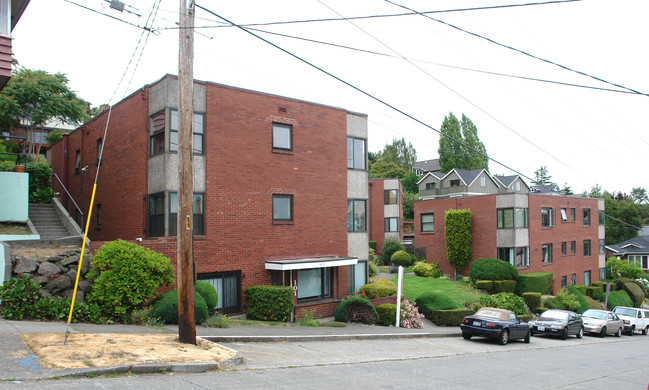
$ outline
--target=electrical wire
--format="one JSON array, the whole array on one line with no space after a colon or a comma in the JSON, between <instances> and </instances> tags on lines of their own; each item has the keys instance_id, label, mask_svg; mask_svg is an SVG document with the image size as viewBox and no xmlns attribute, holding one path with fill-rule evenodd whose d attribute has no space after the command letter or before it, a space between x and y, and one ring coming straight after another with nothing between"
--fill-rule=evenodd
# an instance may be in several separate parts
<instances>
[{"instance_id":1,"label":"electrical wire","mask_svg":"<svg viewBox=\"0 0 649 390\"><path fill-rule=\"evenodd\" d=\"M127 21L108 14L100 12L91 8L85 6L77 3L70 0L62 0L64 1L79 7L98 14L118 21L132 26L138 28L146 30L150 32L154 32L150 28L144 27Z\"/></svg>"}]
</instances>

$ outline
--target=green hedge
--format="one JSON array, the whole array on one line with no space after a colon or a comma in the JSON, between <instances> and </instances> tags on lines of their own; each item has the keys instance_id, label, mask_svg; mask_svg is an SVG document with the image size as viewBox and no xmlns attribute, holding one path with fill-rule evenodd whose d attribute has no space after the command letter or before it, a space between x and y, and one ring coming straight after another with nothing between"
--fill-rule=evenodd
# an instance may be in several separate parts
<instances>
[{"instance_id":1,"label":"green hedge","mask_svg":"<svg viewBox=\"0 0 649 390\"><path fill-rule=\"evenodd\" d=\"M397 290L396 286L391 286L387 284L379 283L371 283L364 285L360 288L360 292L370 296L372 298L376 297L378 298L383 297L387 297L391 296L396 295Z\"/></svg>"},{"instance_id":2,"label":"green hedge","mask_svg":"<svg viewBox=\"0 0 649 390\"><path fill-rule=\"evenodd\" d=\"M478 280L476 283L476 288L482 290L488 291L490 293L492 292L493 286L493 281L491 280Z\"/></svg>"},{"instance_id":3,"label":"green hedge","mask_svg":"<svg viewBox=\"0 0 649 390\"><path fill-rule=\"evenodd\" d=\"M396 308L397 310L396 304L382 304L378 306L377 305L376 310L379 318L378 322L384 326L388 326L395 325L396 319Z\"/></svg>"},{"instance_id":4,"label":"green hedge","mask_svg":"<svg viewBox=\"0 0 649 390\"><path fill-rule=\"evenodd\" d=\"M633 307L633 302L629 296L626 292L622 290L623 291L612 291L610 292L607 304L607 310L611 310L617 306Z\"/></svg>"},{"instance_id":5,"label":"green hedge","mask_svg":"<svg viewBox=\"0 0 649 390\"><path fill-rule=\"evenodd\" d=\"M208 282L198 280L195 286L197 292L202 296L206 303L209 312L215 309L218 304L218 295L214 286Z\"/></svg>"},{"instance_id":6,"label":"green hedge","mask_svg":"<svg viewBox=\"0 0 649 390\"><path fill-rule=\"evenodd\" d=\"M439 278L444 274L439 269L435 263L418 262L414 265L413 271L417 276L426 277L430 277Z\"/></svg>"},{"instance_id":7,"label":"green hedge","mask_svg":"<svg viewBox=\"0 0 649 390\"><path fill-rule=\"evenodd\" d=\"M499 293L503 292L510 293L514 293L517 284L517 280L497 280L493 281L493 288L492 293Z\"/></svg>"},{"instance_id":8,"label":"green hedge","mask_svg":"<svg viewBox=\"0 0 649 390\"><path fill-rule=\"evenodd\" d=\"M381 284L383 284L396 288L396 283L390 280L379 277L370 277L368 283Z\"/></svg>"},{"instance_id":9,"label":"green hedge","mask_svg":"<svg viewBox=\"0 0 649 390\"><path fill-rule=\"evenodd\" d=\"M160 296L153 305L151 313L152 317L163 321L168 324L177 324L179 315L178 312L178 293L177 288ZM202 324L208 317L208 311L206 302L198 291L195 291L195 298L194 315L196 324Z\"/></svg>"},{"instance_id":10,"label":"green hedge","mask_svg":"<svg viewBox=\"0 0 649 390\"><path fill-rule=\"evenodd\" d=\"M432 311L438 310L459 309L463 307L461 304L456 302L446 295L442 293L432 292L427 292L420 295L415 301L416 304L421 314L432 320Z\"/></svg>"},{"instance_id":11,"label":"green hedge","mask_svg":"<svg viewBox=\"0 0 649 390\"><path fill-rule=\"evenodd\" d=\"M586 299L585 300L585 295L580 291L583 290L577 287L583 287L584 293L585 291L585 286L567 286L566 289L571 293L577 296L577 300L579 301L579 306L576 310L577 313L581 314L585 312L585 311L589 309L589 305Z\"/></svg>"},{"instance_id":12,"label":"green hedge","mask_svg":"<svg viewBox=\"0 0 649 390\"><path fill-rule=\"evenodd\" d=\"M246 313L249 318L267 321L288 321L294 309L293 294L293 289L288 286L252 286L245 290L244 295L246 301L247 309Z\"/></svg>"},{"instance_id":13,"label":"green hedge","mask_svg":"<svg viewBox=\"0 0 649 390\"><path fill-rule=\"evenodd\" d=\"M517 317L523 322L529 322L533 317L533 315L525 314L523 315L518 315Z\"/></svg>"},{"instance_id":14,"label":"green hedge","mask_svg":"<svg viewBox=\"0 0 649 390\"><path fill-rule=\"evenodd\" d=\"M461 324L464 317L474 314L474 310L469 309L465 308L456 308L458 309L436 310L433 311L430 320L439 326L458 326Z\"/></svg>"},{"instance_id":15,"label":"green hedge","mask_svg":"<svg viewBox=\"0 0 649 390\"><path fill-rule=\"evenodd\" d=\"M509 280L516 281L519 276L518 270L511 264L495 258L485 258L483 259L477 260L472 263L470 269L470 276L473 281L484 280L494 280L492 281Z\"/></svg>"},{"instance_id":16,"label":"green hedge","mask_svg":"<svg viewBox=\"0 0 649 390\"><path fill-rule=\"evenodd\" d=\"M623 292L624 291L627 293L633 302L633 307L641 307L644 300L645 296L644 292L641 287L640 287L634 283L627 282L622 285Z\"/></svg>"},{"instance_id":17,"label":"green hedge","mask_svg":"<svg viewBox=\"0 0 649 390\"><path fill-rule=\"evenodd\" d=\"M378 315L376 310L372 304L368 300L358 297L350 297L342 301L334 310L334 317L336 321L343 322L360 322L368 324L375 324L378 320Z\"/></svg>"},{"instance_id":18,"label":"green hedge","mask_svg":"<svg viewBox=\"0 0 649 390\"><path fill-rule=\"evenodd\" d=\"M519 296L526 292L537 292L543 294L548 294L552 293L554 284L553 278L553 274L549 272L539 272L535 273L520 274L515 292Z\"/></svg>"},{"instance_id":19,"label":"green hedge","mask_svg":"<svg viewBox=\"0 0 649 390\"><path fill-rule=\"evenodd\" d=\"M576 286L572 286L576 289L583 295L586 295L586 291L587 287L583 285L574 285Z\"/></svg>"},{"instance_id":20,"label":"green hedge","mask_svg":"<svg viewBox=\"0 0 649 390\"><path fill-rule=\"evenodd\" d=\"M527 292L522 294L522 297L525 303L529 309L533 312L535 312L537 308L539 308L541 305L542 294L537 292Z\"/></svg>"},{"instance_id":21,"label":"green hedge","mask_svg":"<svg viewBox=\"0 0 649 390\"><path fill-rule=\"evenodd\" d=\"M487 307L491 307L504 309L512 311L517 315L526 314L525 304L522 298L517 296L512 293L507 293L503 292L498 294L483 296L479 298L478 302L482 305Z\"/></svg>"},{"instance_id":22,"label":"green hedge","mask_svg":"<svg viewBox=\"0 0 649 390\"><path fill-rule=\"evenodd\" d=\"M586 287L586 296L590 297L593 299L598 301L602 299L603 293L601 285L597 286Z\"/></svg>"},{"instance_id":23,"label":"green hedge","mask_svg":"<svg viewBox=\"0 0 649 390\"><path fill-rule=\"evenodd\" d=\"M411 265L413 261L413 258L406 252L402 250L400 250L392 254L392 255L390 259L391 264L395 265L399 265L405 267L407 267Z\"/></svg>"},{"instance_id":24,"label":"green hedge","mask_svg":"<svg viewBox=\"0 0 649 390\"><path fill-rule=\"evenodd\" d=\"M445 238L447 257L450 264L458 271L462 271L470 261L472 257L471 245L472 239L471 228L472 230L472 217L471 210L467 209L460 210L456 209L450 209L445 211ZM485 278L489 280L494 278Z\"/></svg>"},{"instance_id":25,"label":"green hedge","mask_svg":"<svg viewBox=\"0 0 649 390\"><path fill-rule=\"evenodd\" d=\"M600 302L588 296L583 297L586 299L589 308L592 309L602 310L602 306Z\"/></svg>"}]
</instances>

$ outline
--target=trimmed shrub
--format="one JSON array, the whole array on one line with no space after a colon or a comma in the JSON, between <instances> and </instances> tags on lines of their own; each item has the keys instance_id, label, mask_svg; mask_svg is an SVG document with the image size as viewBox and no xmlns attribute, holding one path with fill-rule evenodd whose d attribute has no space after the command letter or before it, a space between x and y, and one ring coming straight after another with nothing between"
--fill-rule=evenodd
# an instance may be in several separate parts
<instances>
[{"instance_id":1,"label":"trimmed shrub","mask_svg":"<svg viewBox=\"0 0 649 390\"><path fill-rule=\"evenodd\" d=\"M13 278L5 281L0 289L0 314L4 319L11 320L33 319L36 311L36 303L43 298L38 294L41 286L37 283L28 275L25 275L20 278Z\"/></svg>"},{"instance_id":2,"label":"trimmed shrub","mask_svg":"<svg viewBox=\"0 0 649 390\"><path fill-rule=\"evenodd\" d=\"M178 324L178 293L177 288L160 296L158 300L155 302L151 311L151 315L156 319L158 319L168 324ZM201 324L208 318L208 311L206 302L197 290L195 290L195 298L194 315L196 324Z\"/></svg>"},{"instance_id":3,"label":"trimmed shrub","mask_svg":"<svg viewBox=\"0 0 649 390\"><path fill-rule=\"evenodd\" d=\"M386 297L396 295L396 286L391 286L387 284L381 283L370 283L365 285L360 288L360 292L365 294L367 296L374 298Z\"/></svg>"},{"instance_id":4,"label":"trimmed shrub","mask_svg":"<svg viewBox=\"0 0 649 390\"><path fill-rule=\"evenodd\" d=\"M571 286L573 287L577 290L583 295L586 295L586 291L587 287L583 285L574 285L576 286Z\"/></svg>"},{"instance_id":5,"label":"trimmed shrub","mask_svg":"<svg viewBox=\"0 0 649 390\"><path fill-rule=\"evenodd\" d=\"M472 216L471 211L467 209L461 210L450 209L445 212L445 239L448 261L458 272L463 270L472 258L471 244L472 240L471 230L472 228Z\"/></svg>"},{"instance_id":6,"label":"trimmed shrub","mask_svg":"<svg viewBox=\"0 0 649 390\"><path fill-rule=\"evenodd\" d=\"M464 317L474 314L475 312L474 310L465 308L456 308L458 309L437 310L433 311L431 321L440 326L458 326L461 324Z\"/></svg>"},{"instance_id":7,"label":"trimmed shrub","mask_svg":"<svg viewBox=\"0 0 649 390\"><path fill-rule=\"evenodd\" d=\"M413 271L417 276L426 277L432 277L437 278L443 275L441 271L440 271L435 263L417 262L414 267Z\"/></svg>"},{"instance_id":8,"label":"trimmed shrub","mask_svg":"<svg viewBox=\"0 0 649 390\"><path fill-rule=\"evenodd\" d=\"M514 293L516 287L517 281L515 280L497 280L493 281L493 288L492 293L499 293L501 292Z\"/></svg>"},{"instance_id":9,"label":"trimmed shrub","mask_svg":"<svg viewBox=\"0 0 649 390\"><path fill-rule=\"evenodd\" d=\"M480 297L479 302L482 306L499 308L509 310L513 312L518 315L526 314L525 304L522 298L515 295L516 294L503 292L497 294L485 296Z\"/></svg>"},{"instance_id":10,"label":"trimmed shrub","mask_svg":"<svg viewBox=\"0 0 649 390\"><path fill-rule=\"evenodd\" d=\"M606 282L600 281L592 281L591 283L591 287L598 287L602 288L602 291L605 291L606 289Z\"/></svg>"},{"instance_id":11,"label":"trimmed shrub","mask_svg":"<svg viewBox=\"0 0 649 390\"><path fill-rule=\"evenodd\" d=\"M372 240L370 240L369 243L369 248L373 250L374 251L376 251L376 241Z\"/></svg>"},{"instance_id":12,"label":"trimmed shrub","mask_svg":"<svg viewBox=\"0 0 649 390\"><path fill-rule=\"evenodd\" d=\"M642 289L642 290L644 294L644 288L641 282L637 280L633 279L625 278L619 278L611 282L617 287L616 290L623 290L624 288L624 284L628 283L632 283L635 284Z\"/></svg>"},{"instance_id":13,"label":"trimmed shrub","mask_svg":"<svg viewBox=\"0 0 649 390\"><path fill-rule=\"evenodd\" d=\"M588 296L584 296L585 300L587 301L588 307L588 308L602 310L603 305L598 301Z\"/></svg>"},{"instance_id":14,"label":"trimmed shrub","mask_svg":"<svg viewBox=\"0 0 649 390\"><path fill-rule=\"evenodd\" d=\"M580 293L575 294L570 292L568 289L565 288L560 290L556 297L552 297L548 298L544 301L544 306L550 309L570 310L574 311L580 307L581 303L579 299Z\"/></svg>"},{"instance_id":15,"label":"trimmed shrub","mask_svg":"<svg viewBox=\"0 0 649 390\"><path fill-rule=\"evenodd\" d=\"M618 306L633 307L633 302L629 296L625 291L621 290L622 291L612 291L610 292L607 304L607 310L611 310Z\"/></svg>"},{"instance_id":16,"label":"trimmed shrub","mask_svg":"<svg viewBox=\"0 0 649 390\"><path fill-rule=\"evenodd\" d=\"M94 285L87 301L98 304L101 309L110 319L123 322L127 322L132 311L143 306L145 302L155 297L159 287L168 286L174 283L173 268L170 259L150 249L122 240L116 240L105 244L98 250L92 258L92 267L86 278Z\"/></svg>"},{"instance_id":17,"label":"trimmed shrub","mask_svg":"<svg viewBox=\"0 0 649 390\"><path fill-rule=\"evenodd\" d=\"M525 303L529 309L533 312L538 308L541 306L542 294L537 292L525 292L527 293L523 293L522 297Z\"/></svg>"},{"instance_id":18,"label":"trimmed shrub","mask_svg":"<svg viewBox=\"0 0 649 390\"><path fill-rule=\"evenodd\" d=\"M403 251L404 248L400 241L393 238L389 238L384 240L382 251L382 258L383 264L387 265L390 261L393 254L398 251Z\"/></svg>"},{"instance_id":19,"label":"trimmed shrub","mask_svg":"<svg viewBox=\"0 0 649 390\"><path fill-rule=\"evenodd\" d=\"M590 308L589 307L589 306L584 294L580 291L583 290L577 287L583 287L584 293L585 291L585 286L567 286L566 289L571 293L576 296L579 303L579 306L574 310L578 313L581 314Z\"/></svg>"},{"instance_id":20,"label":"trimmed shrub","mask_svg":"<svg viewBox=\"0 0 649 390\"><path fill-rule=\"evenodd\" d=\"M436 292L427 292L420 295L415 302L420 311L427 318L432 320L432 312L436 310L458 309L463 307L462 305L454 301L445 294Z\"/></svg>"},{"instance_id":21,"label":"trimmed shrub","mask_svg":"<svg viewBox=\"0 0 649 390\"><path fill-rule=\"evenodd\" d=\"M516 316L523 322L529 322L533 317L533 315L525 314L521 315Z\"/></svg>"},{"instance_id":22,"label":"trimmed shrub","mask_svg":"<svg viewBox=\"0 0 649 390\"><path fill-rule=\"evenodd\" d=\"M198 280L195 286L197 292L202 296L206 303L209 312L214 310L218 304L218 295L214 286L207 282Z\"/></svg>"},{"instance_id":23,"label":"trimmed shrub","mask_svg":"<svg viewBox=\"0 0 649 390\"><path fill-rule=\"evenodd\" d=\"M595 286L587 287L586 290L586 296L598 301L601 300L603 293L601 285L599 286Z\"/></svg>"},{"instance_id":24,"label":"trimmed shrub","mask_svg":"<svg viewBox=\"0 0 649 390\"><path fill-rule=\"evenodd\" d=\"M486 258L475 261L471 264L470 271L470 276L473 282L481 280L491 280L495 281L500 280L511 280L516 281L519 275L518 270L511 264L495 258Z\"/></svg>"},{"instance_id":25,"label":"trimmed shrub","mask_svg":"<svg viewBox=\"0 0 649 390\"><path fill-rule=\"evenodd\" d=\"M376 310L379 318L378 322L385 326L390 326L395 324L396 320L396 304L382 304L378 306L377 305Z\"/></svg>"},{"instance_id":26,"label":"trimmed shrub","mask_svg":"<svg viewBox=\"0 0 649 390\"><path fill-rule=\"evenodd\" d=\"M390 261L393 265L398 265L406 267L410 266L412 264L412 260L409 254L402 250L400 250L396 252L391 256Z\"/></svg>"},{"instance_id":27,"label":"trimmed shrub","mask_svg":"<svg viewBox=\"0 0 649 390\"><path fill-rule=\"evenodd\" d=\"M645 296L644 292L641 287L640 287L634 283L627 282L622 285L622 290L626 292L629 296L633 302L633 307L641 307L644 300Z\"/></svg>"},{"instance_id":28,"label":"trimmed shrub","mask_svg":"<svg viewBox=\"0 0 649 390\"><path fill-rule=\"evenodd\" d=\"M549 272L539 272L535 273L519 274L518 281L515 292L519 296L526 292L537 292L543 294L549 294L552 292L554 284L553 278L553 274Z\"/></svg>"},{"instance_id":29,"label":"trimmed shrub","mask_svg":"<svg viewBox=\"0 0 649 390\"><path fill-rule=\"evenodd\" d=\"M490 293L492 292L493 286L493 281L489 280L478 280L476 283L476 288L482 290L488 291Z\"/></svg>"},{"instance_id":30,"label":"trimmed shrub","mask_svg":"<svg viewBox=\"0 0 649 390\"><path fill-rule=\"evenodd\" d=\"M362 298L356 297L351 297L344 300L338 305L334 311L335 320L341 322L359 322L372 325L378 321L378 315L373 305L368 301Z\"/></svg>"},{"instance_id":31,"label":"trimmed shrub","mask_svg":"<svg viewBox=\"0 0 649 390\"><path fill-rule=\"evenodd\" d=\"M263 286L254 286L247 288L244 292L247 308L246 314L248 318L266 321L285 321L289 320L294 309L293 294L293 289L289 286Z\"/></svg>"},{"instance_id":32,"label":"trimmed shrub","mask_svg":"<svg viewBox=\"0 0 649 390\"><path fill-rule=\"evenodd\" d=\"M396 283L390 280L379 277L370 277L369 282L371 284L384 284L395 288L396 290Z\"/></svg>"},{"instance_id":33,"label":"trimmed shrub","mask_svg":"<svg viewBox=\"0 0 649 390\"><path fill-rule=\"evenodd\" d=\"M378 267L375 263L370 261L369 263L368 261L368 267L369 277L373 277L379 274L380 272L379 268Z\"/></svg>"}]
</instances>

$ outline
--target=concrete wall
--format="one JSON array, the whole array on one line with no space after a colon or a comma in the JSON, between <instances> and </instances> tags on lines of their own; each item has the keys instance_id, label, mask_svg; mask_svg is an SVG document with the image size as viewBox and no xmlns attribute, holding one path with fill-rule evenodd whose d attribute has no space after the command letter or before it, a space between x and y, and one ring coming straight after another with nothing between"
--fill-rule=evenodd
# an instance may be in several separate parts
<instances>
[{"instance_id":1,"label":"concrete wall","mask_svg":"<svg viewBox=\"0 0 649 390\"><path fill-rule=\"evenodd\" d=\"M5 281L11 278L12 269L11 264L11 256L10 247L6 244L4 242L0 242L0 284Z\"/></svg>"},{"instance_id":2,"label":"concrete wall","mask_svg":"<svg viewBox=\"0 0 649 390\"><path fill-rule=\"evenodd\" d=\"M357 257L360 261L368 259L369 243L369 229L370 217L369 213L370 207L369 202L367 202L366 223L367 228L365 232L348 232L347 246L348 256ZM368 199L368 174L367 169L364 171L347 169L347 199ZM351 137L367 139L368 135L367 124L367 117L363 115L359 115L351 113L347 113L347 136Z\"/></svg>"},{"instance_id":3,"label":"concrete wall","mask_svg":"<svg viewBox=\"0 0 649 390\"><path fill-rule=\"evenodd\" d=\"M24 222L28 220L29 190L29 178L28 173L4 172L0 172L0 221Z\"/></svg>"}]
</instances>

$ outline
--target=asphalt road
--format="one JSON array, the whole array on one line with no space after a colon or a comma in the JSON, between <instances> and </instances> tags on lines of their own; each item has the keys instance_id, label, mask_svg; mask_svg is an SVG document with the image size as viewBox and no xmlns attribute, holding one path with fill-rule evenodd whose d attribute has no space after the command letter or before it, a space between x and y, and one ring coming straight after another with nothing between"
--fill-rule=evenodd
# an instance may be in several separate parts
<instances>
[{"instance_id":1,"label":"asphalt road","mask_svg":"<svg viewBox=\"0 0 649 390\"><path fill-rule=\"evenodd\" d=\"M270 388L287 389L387 389L391 388L430 389L647 389L649 384L649 336L636 335L601 339L587 336L580 340L572 337L565 341L543 337L533 337L530 345L514 340L504 347L482 339L464 340L459 337L429 339L275 343L234 343L226 345L240 351L247 360L244 365L232 370L199 374L176 374L99 378L14 382L0 382L0 389L73 389L77 388L136 389L266 389Z\"/></svg>"}]
</instances>

